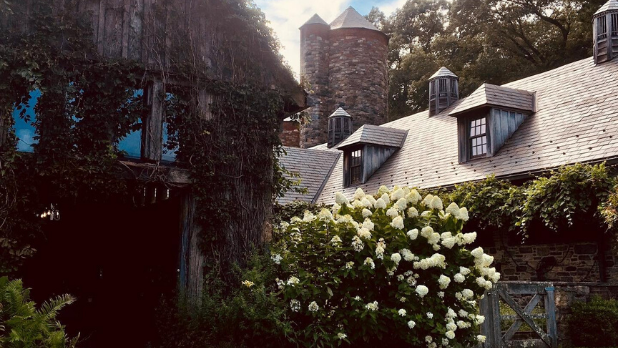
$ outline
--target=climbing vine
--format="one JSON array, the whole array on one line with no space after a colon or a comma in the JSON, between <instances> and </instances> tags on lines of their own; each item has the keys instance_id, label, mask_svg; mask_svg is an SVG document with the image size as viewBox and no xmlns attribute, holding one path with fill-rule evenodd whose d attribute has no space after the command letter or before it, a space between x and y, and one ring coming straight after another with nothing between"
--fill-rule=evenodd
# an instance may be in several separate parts
<instances>
[{"instance_id":1,"label":"climbing vine","mask_svg":"<svg viewBox=\"0 0 618 348\"><path fill-rule=\"evenodd\" d=\"M548 230L559 234L564 233L577 224L584 224L590 228L611 228L614 195L609 195L617 180L611 170L604 163L596 165L578 164L561 167L518 186L491 176L482 181L458 185L450 194L450 200L469 206L471 221L475 227L488 232L499 230L516 235L523 241L540 232L530 227L536 223Z\"/></svg>"},{"instance_id":2,"label":"climbing vine","mask_svg":"<svg viewBox=\"0 0 618 348\"><path fill-rule=\"evenodd\" d=\"M234 261L253 245L262 242L264 229L261 223L270 217L273 196L290 187L276 161L282 147L277 137L285 99L268 84L257 82L265 79L266 69L248 59L255 48L272 53L277 44L260 11L250 2L242 0L206 1L196 11L210 10L209 16L221 16L217 20L207 21L213 28L229 20L234 24L225 38L212 29L213 59L194 59L199 54L195 34L189 30L170 30L167 25L182 29L186 26L181 13L172 11L174 0L160 1L144 21L165 19L166 27L155 26L143 48L154 63L106 56L95 46L90 15L77 9L78 1L65 1L63 7L56 7L49 1L35 0L27 14L23 12L18 1L8 1L0 14L0 108L0 129L8 130L0 135L0 246L0 272L14 271L24 259L34 254L33 241L39 238L47 220L40 217L53 205L58 210L86 203L131 202L146 183L127 178L127 169L119 164L118 142L134 130L140 129L148 112L143 91L153 79L162 81L165 87L160 98L165 99L165 111L169 137L164 145L170 149L178 148L176 166L189 171L192 181L187 190L197 198L197 223L202 227L202 250L226 262ZM34 126L37 136L32 153L17 152L12 113L15 108L22 110L21 117ZM40 92L32 120L23 110L32 91ZM204 92L213 97L204 105L200 105L200 96Z\"/></svg>"}]
</instances>

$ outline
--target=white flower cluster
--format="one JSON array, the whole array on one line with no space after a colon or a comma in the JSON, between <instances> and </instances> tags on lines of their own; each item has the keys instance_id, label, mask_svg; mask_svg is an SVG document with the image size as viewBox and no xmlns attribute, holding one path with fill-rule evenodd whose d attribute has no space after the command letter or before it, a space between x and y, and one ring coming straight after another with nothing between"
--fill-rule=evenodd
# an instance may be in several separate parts
<instances>
[{"instance_id":1,"label":"white flower cluster","mask_svg":"<svg viewBox=\"0 0 618 348\"><path fill-rule=\"evenodd\" d=\"M412 266L416 269L421 269L426 270L431 267L446 268L446 264L445 261L446 259L444 255L438 253L434 253L431 257L423 259L419 261L415 261Z\"/></svg>"},{"instance_id":2,"label":"white flower cluster","mask_svg":"<svg viewBox=\"0 0 618 348\"><path fill-rule=\"evenodd\" d=\"M300 301L296 300L297 299L292 299L290 302L290 308L293 312L297 312L300 311L301 306Z\"/></svg>"},{"instance_id":3,"label":"white flower cluster","mask_svg":"<svg viewBox=\"0 0 618 348\"><path fill-rule=\"evenodd\" d=\"M477 286L488 290L501 276L490 266L494 258L484 253L482 248L473 249L474 265L456 265L450 255L475 241L478 235L474 232L469 233L433 231L444 226L460 229L463 221L469 220L468 210L451 202L446 208L438 196L428 195L423 198L416 190L405 187L395 187L391 190L382 185L375 196L367 195L359 187L350 200L341 193L337 193L332 209L322 209L316 216L307 210L302 218L293 218L290 225L281 224L280 227L290 232L290 251L284 247L281 254L272 254L271 259L277 264L293 261L292 249L305 239L306 243L310 241L310 234L302 234L299 228L309 224L313 227L324 228L329 239L321 239L320 246L334 246L337 260L343 260L338 269L351 270L358 264L362 270L376 270L375 275L389 274L385 280L389 285L396 279L395 286L400 288L409 286L415 295L411 296L400 292L395 295L396 307L389 307L411 330L420 324L425 331L428 320L444 320L441 327L445 328L441 335L426 336L427 348L448 347L459 344L454 340L470 333L463 330L482 323L485 318L471 313L476 313ZM429 310L418 324L409 318L419 314L410 312L409 301L416 305L420 302ZM302 282L296 277L291 275L287 281L277 280L277 285L285 291L295 291L283 286L298 286ZM378 301L366 302L356 295L353 300L368 311L379 311ZM324 315L329 318L338 315L334 308L346 308L345 304L330 305L327 300L324 304ZM432 305L437 297L443 303L450 303L453 308L448 308L446 314ZM445 270L437 278L426 278L423 271L431 269ZM302 307L299 300L290 300L290 309L294 312L300 311ZM341 323L336 337L342 340L348 338ZM322 308L314 301L307 307L310 312L317 312ZM318 272L318 279L328 277L328 270ZM306 250L319 250L317 245L306 245ZM343 259L350 254L357 262ZM479 335L477 341L482 342L485 338ZM427 249L435 251L428 257ZM452 296L458 300L453 305Z\"/></svg>"},{"instance_id":4,"label":"white flower cluster","mask_svg":"<svg viewBox=\"0 0 618 348\"><path fill-rule=\"evenodd\" d=\"M366 304L366 309L372 311L377 311L379 308L378 303L379 302L375 301L374 302Z\"/></svg>"}]
</instances>

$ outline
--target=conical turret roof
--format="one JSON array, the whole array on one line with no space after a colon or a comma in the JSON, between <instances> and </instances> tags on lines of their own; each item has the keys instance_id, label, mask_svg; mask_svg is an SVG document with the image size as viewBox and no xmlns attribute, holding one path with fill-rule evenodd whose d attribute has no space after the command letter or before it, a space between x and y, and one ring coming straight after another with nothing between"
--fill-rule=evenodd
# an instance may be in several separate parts
<instances>
[{"instance_id":1,"label":"conical turret roof","mask_svg":"<svg viewBox=\"0 0 618 348\"><path fill-rule=\"evenodd\" d=\"M340 107L334 112L334 113L329 116L329 118L332 117L342 117L340 116L347 117L351 117L345 110Z\"/></svg>"},{"instance_id":2,"label":"conical turret roof","mask_svg":"<svg viewBox=\"0 0 618 348\"><path fill-rule=\"evenodd\" d=\"M441 67L440 69L429 78L430 80L439 77L456 77L458 76L445 67Z\"/></svg>"},{"instance_id":3,"label":"conical turret roof","mask_svg":"<svg viewBox=\"0 0 618 348\"><path fill-rule=\"evenodd\" d=\"M340 15L330 23L330 29L351 28L361 28L379 31L376 27L361 15L351 6L350 6Z\"/></svg>"},{"instance_id":4,"label":"conical turret roof","mask_svg":"<svg viewBox=\"0 0 618 348\"><path fill-rule=\"evenodd\" d=\"M595 15L600 14L600 13L612 10L614 10L618 11L618 0L609 0L601 7L595 12Z\"/></svg>"},{"instance_id":5,"label":"conical turret roof","mask_svg":"<svg viewBox=\"0 0 618 348\"><path fill-rule=\"evenodd\" d=\"M316 12L307 22L305 22L301 27L301 28L306 25L313 24L320 24L329 26L328 25Z\"/></svg>"}]
</instances>

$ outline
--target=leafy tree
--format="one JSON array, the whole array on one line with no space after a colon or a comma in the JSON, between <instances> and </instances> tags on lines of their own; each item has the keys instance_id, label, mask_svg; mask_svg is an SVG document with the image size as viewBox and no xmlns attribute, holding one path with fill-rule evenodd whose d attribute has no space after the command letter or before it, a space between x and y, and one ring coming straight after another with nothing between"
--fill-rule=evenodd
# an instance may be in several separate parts
<instances>
[{"instance_id":1,"label":"leafy tree","mask_svg":"<svg viewBox=\"0 0 618 348\"><path fill-rule=\"evenodd\" d=\"M389 45L389 119L395 119L426 109L428 97L428 78L441 66L445 66L460 77L460 97L466 96L483 83L502 84L564 65L591 55L592 27L591 22L593 13L603 4L605 0L455 0L451 3L438 0L408 0L403 7L387 18L376 8L366 17L391 37Z\"/></svg>"}]
</instances>

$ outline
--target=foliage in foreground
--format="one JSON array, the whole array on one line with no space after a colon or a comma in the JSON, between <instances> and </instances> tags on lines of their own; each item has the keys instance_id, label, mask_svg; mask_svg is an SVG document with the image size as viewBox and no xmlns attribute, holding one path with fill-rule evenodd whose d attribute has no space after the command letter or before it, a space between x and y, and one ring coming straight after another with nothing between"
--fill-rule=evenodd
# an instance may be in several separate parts
<instances>
[{"instance_id":1,"label":"foliage in foreground","mask_svg":"<svg viewBox=\"0 0 618 348\"><path fill-rule=\"evenodd\" d=\"M550 231L561 233L566 231L578 223L595 224L599 227L604 227L609 230L615 229L616 213L616 205L618 201L618 191L611 192L617 181L605 164L591 165L581 163L561 167L535 179L518 186L503 180L498 180L493 175L482 181L466 183L457 186L449 195L449 199L469 208L471 223L484 232L504 231L518 234L524 241L535 233L530 227L533 222L538 222Z\"/></svg>"},{"instance_id":2,"label":"foliage in foreground","mask_svg":"<svg viewBox=\"0 0 618 348\"><path fill-rule=\"evenodd\" d=\"M210 348L215 347L221 348L280 347L292 346L286 336L292 334L292 325L285 313L284 304L277 295L273 262L265 252L255 250L243 268L237 267L229 278L223 281L216 270L207 275L199 308L177 300L167 301L161 305L158 311L157 321L159 337L156 347ZM243 286L241 281L252 278L250 288Z\"/></svg>"},{"instance_id":3,"label":"foliage in foreground","mask_svg":"<svg viewBox=\"0 0 618 348\"><path fill-rule=\"evenodd\" d=\"M587 303L583 302L574 303L572 307L572 313L569 322L569 331L572 342L574 346L596 347L614 347L618 346L618 316L618 300L614 299L610 300L604 300L597 296Z\"/></svg>"},{"instance_id":4,"label":"foliage in foreground","mask_svg":"<svg viewBox=\"0 0 618 348\"><path fill-rule=\"evenodd\" d=\"M64 327L56 319L58 312L65 306L74 302L74 298L69 295L61 295L44 303L39 309L35 308L35 303L29 300L29 289L24 289L21 280L9 281L8 277L1 277L0 282L0 347L11 348L54 348L75 347L78 338L69 339L64 332Z\"/></svg>"},{"instance_id":5,"label":"foliage in foreground","mask_svg":"<svg viewBox=\"0 0 618 348\"><path fill-rule=\"evenodd\" d=\"M280 278L277 282L291 319L298 327L295 341L304 346L336 346L346 342L354 346L372 346L388 344L437 347L461 347L473 345L486 337L476 335L478 326L485 318L477 314L476 302L487 288L491 288L501 275L489 266L494 259L479 248L468 252L465 246L475 241L476 233L461 233L464 223L468 218L467 210L452 203L445 209L440 197L428 195L423 199L415 189L394 187L392 191L383 186L376 196L366 195L358 188L351 203L341 194L337 194L337 203L329 210L325 208L315 215L307 211L302 219L295 217L288 223L282 223L281 242L273 249L272 260L279 265Z\"/></svg>"}]
</instances>

